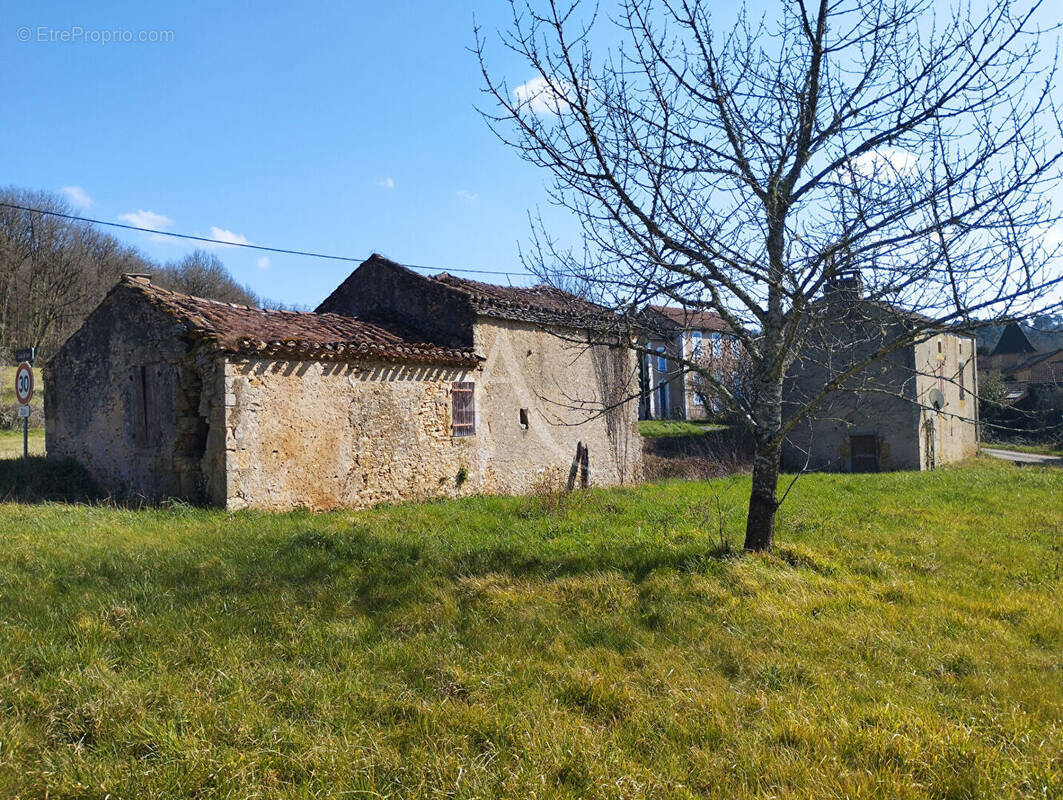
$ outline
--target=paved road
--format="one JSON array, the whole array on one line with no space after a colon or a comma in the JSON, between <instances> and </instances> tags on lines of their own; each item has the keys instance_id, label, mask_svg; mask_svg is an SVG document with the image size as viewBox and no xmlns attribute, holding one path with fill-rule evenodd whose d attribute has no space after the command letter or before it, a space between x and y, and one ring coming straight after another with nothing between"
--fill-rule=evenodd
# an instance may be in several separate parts
<instances>
[{"instance_id":1,"label":"paved road","mask_svg":"<svg viewBox=\"0 0 1063 800\"><path fill-rule=\"evenodd\" d=\"M1051 466L1063 466L1063 458L1052 456L1015 451L1003 449L981 447L981 453L999 459L1011 461L1017 464L1031 464Z\"/></svg>"}]
</instances>

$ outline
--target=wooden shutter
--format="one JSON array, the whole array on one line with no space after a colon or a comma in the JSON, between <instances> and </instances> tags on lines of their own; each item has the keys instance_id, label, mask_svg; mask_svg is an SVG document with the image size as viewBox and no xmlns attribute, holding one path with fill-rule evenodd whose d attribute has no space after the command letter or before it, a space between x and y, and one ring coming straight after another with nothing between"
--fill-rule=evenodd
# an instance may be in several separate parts
<instances>
[{"instance_id":1,"label":"wooden shutter","mask_svg":"<svg viewBox=\"0 0 1063 800\"><path fill-rule=\"evenodd\" d=\"M453 382L451 390L452 396L452 435L456 437L461 436L471 436L475 434L474 382Z\"/></svg>"},{"instance_id":2,"label":"wooden shutter","mask_svg":"<svg viewBox=\"0 0 1063 800\"><path fill-rule=\"evenodd\" d=\"M131 389L129 397L130 405L130 426L134 445L138 447L150 447L157 446L161 439L159 412L160 393L158 384L159 376L159 369L157 365L142 365L131 368Z\"/></svg>"},{"instance_id":3,"label":"wooden shutter","mask_svg":"<svg viewBox=\"0 0 1063 800\"><path fill-rule=\"evenodd\" d=\"M873 435L850 436L851 468L853 472L879 472L879 458L878 437Z\"/></svg>"}]
</instances>

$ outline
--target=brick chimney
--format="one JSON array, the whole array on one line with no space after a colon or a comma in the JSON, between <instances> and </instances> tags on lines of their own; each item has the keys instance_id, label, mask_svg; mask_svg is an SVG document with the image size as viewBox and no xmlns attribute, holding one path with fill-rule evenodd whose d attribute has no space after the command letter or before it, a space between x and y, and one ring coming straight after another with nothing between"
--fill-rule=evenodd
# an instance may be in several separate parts
<instances>
[{"instance_id":1,"label":"brick chimney","mask_svg":"<svg viewBox=\"0 0 1063 800\"><path fill-rule=\"evenodd\" d=\"M839 270L824 283L823 294L826 299L860 300L863 296L862 279L859 269Z\"/></svg>"}]
</instances>

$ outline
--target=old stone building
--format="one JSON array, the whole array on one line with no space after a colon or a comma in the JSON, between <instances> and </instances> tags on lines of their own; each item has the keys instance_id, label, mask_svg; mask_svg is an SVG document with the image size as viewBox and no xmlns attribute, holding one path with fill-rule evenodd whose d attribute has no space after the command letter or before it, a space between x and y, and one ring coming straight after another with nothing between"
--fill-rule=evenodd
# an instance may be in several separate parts
<instances>
[{"instance_id":1,"label":"old stone building","mask_svg":"<svg viewBox=\"0 0 1063 800\"><path fill-rule=\"evenodd\" d=\"M829 392L813 412L793 428L783 448L784 468L859 472L932 468L976 455L978 448L978 412L975 338L942 330L909 346L902 347L859 370L838 389ZM785 416L790 419L803 404L820 395L831 380L856 365L915 323L913 314L862 297L859 275L846 273L829 286L818 311L822 323L788 372L784 393Z\"/></svg>"},{"instance_id":2,"label":"old stone building","mask_svg":"<svg viewBox=\"0 0 1063 800\"><path fill-rule=\"evenodd\" d=\"M178 497L233 508L336 508L473 493L524 493L542 485L614 485L639 479L642 466L633 401L602 412L612 399L631 395L635 371L630 351L579 327L588 317L588 304L550 288L512 289L439 276L430 279L375 255L360 267L313 313L268 311L213 302L160 289L143 276L125 276L46 368L46 434L49 457L73 457L82 463L101 486L119 496Z\"/></svg>"}]
</instances>

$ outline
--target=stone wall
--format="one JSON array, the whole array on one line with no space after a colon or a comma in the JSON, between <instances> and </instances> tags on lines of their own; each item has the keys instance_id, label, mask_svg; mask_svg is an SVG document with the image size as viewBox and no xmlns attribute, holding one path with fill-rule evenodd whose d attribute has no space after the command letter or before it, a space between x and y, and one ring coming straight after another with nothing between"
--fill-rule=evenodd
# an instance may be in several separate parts
<instances>
[{"instance_id":1,"label":"stone wall","mask_svg":"<svg viewBox=\"0 0 1063 800\"><path fill-rule=\"evenodd\" d=\"M630 351L620 348L574 346L529 324L494 320L476 325L477 350L487 357L481 369L471 371L444 367L229 359L225 367L225 505L230 508L256 507L268 509L366 507L376 504L480 493L516 494L567 485L579 445L586 449L587 482L591 485L630 483L641 478L641 451L634 400L622 401L631 396L634 376ZM472 436L454 437L451 431L451 384L455 381L473 381L477 431ZM603 414L602 403L617 402L616 409Z\"/></svg>"},{"instance_id":2,"label":"stone wall","mask_svg":"<svg viewBox=\"0 0 1063 800\"><path fill-rule=\"evenodd\" d=\"M809 469L849 471L851 467L850 436L875 436L878 442L879 461L881 470L928 469L977 454L977 389L973 339L949 334L944 334L881 358L849 382L844 390L831 393L808 418L798 424L788 437L783 452L783 466L789 470ZM840 345L846 335L842 328L831 332L832 348L812 347L791 367L783 399L792 403L790 412L822 389L829 377L873 350L884 337L896 334L887 318L868 321L862 340L848 348ZM931 389L941 387L946 401L942 411L932 411ZM962 377L958 366L963 361ZM941 364L941 378L936 377Z\"/></svg>"},{"instance_id":3,"label":"stone wall","mask_svg":"<svg viewBox=\"0 0 1063 800\"><path fill-rule=\"evenodd\" d=\"M421 334L429 341L450 347L467 348L473 345L473 327L476 317L475 311L467 298L443 285L379 257L374 256L362 264L317 307L316 311L334 313L383 322L398 322Z\"/></svg>"},{"instance_id":4,"label":"stone wall","mask_svg":"<svg viewBox=\"0 0 1063 800\"><path fill-rule=\"evenodd\" d=\"M625 347L590 346L571 340L579 335L571 331L549 331L529 323L481 318L475 329L476 351L485 357L478 388L478 406L483 440L479 450L487 491L522 493L555 480L566 482L580 443L588 449L590 485L608 486L636 482L642 477L641 440L637 430L638 375L635 352ZM526 411L527 427L521 425L521 409Z\"/></svg>"},{"instance_id":5,"label":"stone wall","mask_svg":"<svg viewBox=\"0 0 1063 800\"><path fill-rule=\"evenodd\" d=\"M889 355L877 363L871 373L853 382L854 389L832 393L789 434L783 450L783 467L793 471L804 469L838 471L851 471L850 437L870 435L877 437L880 469L885 470L919 469L921 463L920 432L920 408L915 404L914 367L913 351L909 348ZM821 390L826 382L826 370L812 368L798 362L787 382L784 397L802 402Z\"/></svg>"},{"instance_id":6,"label":"stone wall","mask_svg":"<svg viewBox=\"0 0 1063 800\"><path fill-rule=\"evenodd\" d=\"M476 469L476 439L451 436L450 383L476 377L456 368L371 363L345 363L230 359L225 365L225 505L233 509L251 507L281 510L302 507L320 510L466 494L483 489L482 471Z\"/></svg>"},{"instance_id":7,"label":"stone wall","mask_svg":"<svg viewBox=\"0 0 1063 800\"><path fill-rule=\"evenodd\" d=\"M915 354L919 374L917 379L919 403L922 408L921 421L920 454L922 466L927 469L972 457L977 454L978 449L976 344L972 337L943 334L916 345ZM942 393L945 401L940 410L933 410L931 394L935 388Z\"/></svg>"},{"instance_id":8,"label":"stone wall","mask_svg":"<svg viewBox=\"0 0 1063 800\"><path fill-rule=\"evenodd\" d=\"M82 464L101 488L117 497L141 497L152 500L176 495L199 500L209 496L203 461L212 429L220 419L220 407L211 400L216 393L215 360L192 350L182 334L183 330L175 320L151 306L135 291L121 287L115 289L45 366L46 445L49 458L73 458Z\"/></svg>"},{"instance_id":9,"label":"stone wall","mask_svg":"<svg viewBox=\"0 0 1063 800\"><path fill-rule=\"evenodd\" d=\"M575 483L606 486L637 481L641 476L641 449L636 418L637 373L633 354L627 348L572 344L530 323L479 318L467 338L486 359L478 369L415 365L255 359L220 355L191 339L182 325L130 287L117 287L46 367L47 447L51 457L71 457L81 462L100 485L117 497L138 496L151 500L178 497L236 508L341 508L476 493L521 493ZM451 436L451 388L454 381L473 381L477 426L473 436Z\"/></svg>"}]
</instances>

